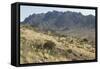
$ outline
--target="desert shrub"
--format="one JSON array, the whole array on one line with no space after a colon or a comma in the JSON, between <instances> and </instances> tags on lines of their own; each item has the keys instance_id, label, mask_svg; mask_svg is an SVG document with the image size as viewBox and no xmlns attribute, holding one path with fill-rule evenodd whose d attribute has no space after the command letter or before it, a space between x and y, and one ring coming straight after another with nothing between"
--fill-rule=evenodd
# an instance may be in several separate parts
<instances>
[{"instance_id":1,"label":"desert shrub","mask_svg":"<svg viewBox=\"0 0 100 69\"><path fill-rule=\"evenodd\" d=\"M36 44L36 48L38 49L42 49L42 44Z\"/></svg>"},{"instance_id":2,"label":"desert shrub","mask_svg":"<svg viewBox=\"0 0 100 69\"><path fill-rule=\"evenodd\" d=\"M26 40L26 38L25 37L21 37L20 41L23 42L27 41Z\"/></svg>"},{"instance_id":3,"label":"desert shrub","mask_svg":"<svg viewBox=\"0 0 100 69\"><path fill-rule=\"evenodd\" d=\"M72 50L70 49L67 50L68 53L72 53Z\"/></svg>"},{"instance_id":4,"label":"desert shrub","mask_svg":"<svg viewBox=\"0 0 100 69\"><path fill-rule=\"evenodd\" d=\"M79 55L82 56L82 54Z\"/></svg>"},{"instance_id":5,"label":"desert shrub","mask_svg":"<svg viewBox=\"0 0 100 69\"><path fill-rule=\"evenodd\" d=\"M25 37L21 37L20 40L21 43L20 44L21 49L25 49L23 48L27 45L25 44L26 42L26 38Z\"/></svg>"},{"instance_id":6,"label":"desert shrub","mask_svg":"<svg viewBox=\"0 0 100 69\"><path fill-rule=\"evenodd\" d=\"M71 44L75 42L72 40L70 40L69 43L71 43Z\"/></svg>"},{"instance_id":7,"label":"desert shrub","mask_svg":"<svg viewBox=\"0 0 100 69\"><path fill-rule=\"evenodd\" d=\"M61 37L66 37L68 35L61 35Z\"/></svg>"},{"instance_id":8,"label":"desert shrub","mask_svg":"<svg viewBox=\"0 0 100 69\"><path fill-rule=\"evenodd\" d=\"M47 40L45 44L44 42L43 49L51 49L55 48L56 44L53 42L49 40Z\"/></svg>"},{"instance_id":9,"label":"desert shrub","mask_svg":"<svg viewBox=\"0 0 100 69\"><path fill-rule=\"evenodd\" d=\"M91 48L90 51L90 52L95 53L95 49Z\"/></svg>"},{"instance_id":10,"label":"desert shrub","mask_svg":"<svg viewBox=\"0 0 100 69\"><path fill-rule=\"evenodd\" d=\"M48 50L48 54L53 55L53 56L57 55L57 52L56 51L52 49L53 50Z\"/></svg>"},{"instance_id":11,"label":"desert shrub","mask_svg":"<svg viewBox=\"0 0 100 69\"><path fill-rule=\"evenodd\" d=\"M88 42L88 39L87 38L83 38L80 42Z\"/></svg>"},{"instance_id":12,"label":"desert shrub","mask_svg":"<svg viewBox=\"0 0 100 69\"><path fill-rule=\"evenodd\" d=\"M36 39L34 43L34 41L30 41L30 42L32 45L31 44L32 48L36 48L36 50L41 49L42 49L43 43L41 41L37 40Z\"/></svg>"},{"instance_id":13,"label":"desert shrub","mask_svg":"<svg viewBox=\"0 0 100 69\"><path fill-rule=\"evenodd\" d=\"M84 38L83 40L84 42L88 42L88 39Z\"/></svg>"},{"instance_id":14,"label":"desert shrub","mask_svg":"<svg viewBox=\"0 0 100 69\"><path fill-rule=\"evenodd\" d=\"M94 41L90 41L89 45L90 43L92 47L95 48L95 42Z\"/></svg>"},{"instance_id":15,"label":"desert shrub","mask_svg":"<svg viewBox=\"0 0 100 69\"><path fill-rule=\"evenodd\" d=\"M76 46L79 48L83 48L83 46L79 45Z\"/></svg>"},{"instance_id":16,"label":"desert shrub","mask_svg":"<svg viewBox=\"0 0 100 69\"><path fill-rule=\"evenodd\" d=\"M66 57L69 55L68 51L66 50L64 54Z\"/></svg>"}]
</instances>

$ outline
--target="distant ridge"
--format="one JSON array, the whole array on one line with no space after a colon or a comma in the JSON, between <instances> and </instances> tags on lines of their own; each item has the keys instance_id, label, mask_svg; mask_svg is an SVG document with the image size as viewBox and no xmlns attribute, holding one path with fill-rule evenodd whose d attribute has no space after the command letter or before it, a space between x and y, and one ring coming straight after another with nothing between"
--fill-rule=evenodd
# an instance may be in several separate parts
<instances>
[{"instance_id":1,"label":"distant ridge","mask_svg":"<svg viewBox=\"0 0 100 69\"><path fill-rule=\"evenodd\" d=\"M82 27L89 28L94 28L95 26L95 16L91 15L86 15L88 16L83 15L80 13L68 11L66 12L61 12L57 11L53 10L55 11L50 11L46 13L34 14L33 14L26 18L25 19L22 23L26 23L27 25L27 23L33 25L33 26L37 26L41 28L42 27L45 29L51 29L52 28L54 30L61 30L62 29L63 30L67 28L68 30L68 28L79 27L84 28Z\"/></svg>"}]
</instances>

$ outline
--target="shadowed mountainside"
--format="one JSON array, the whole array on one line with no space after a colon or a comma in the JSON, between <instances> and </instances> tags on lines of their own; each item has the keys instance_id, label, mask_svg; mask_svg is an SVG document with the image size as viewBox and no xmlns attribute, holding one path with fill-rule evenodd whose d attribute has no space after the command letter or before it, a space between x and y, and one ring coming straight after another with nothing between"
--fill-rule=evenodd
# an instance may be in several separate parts
<instances>
[{"instance_id":1,"label":"shadowed mountainside","mask_svg":"<svg viewBox=\"0 0 100 69\"><path fill-rule=\"evenodd\" d=\"M56 30L66 30L64 31L71 29L75 27L76 29L76 27L79 28L77 27L92 29L90 28L95 28L95 16L91 15L86 15L88 16L83 15L80 13L68 11L66 12L52 11L50 11L46 13L34 14L33 14L27 17L22 23L28 24L27 23L41 28L41 27L45 29Z\"/></svg>"},{"instance_id":2,"label":"shadowed mountainside","mask_svg":"<svg viewBox=\"0 0 100 69\"><path fill-rule=\"evenodd\" d=\"M53 10L55 11L50 11L46 13L34 14L31 15L26 18L25 19L22 23L21 21L21 24L29 24L38 28L42 31L51 31L61 35L69 35L81 37L85 37L91 39L91 40L95 40L95 16L91 15L86 15L88 16L83 15L80 13L68 11L66 12L61 12L57 11ZM94 35L91 35L92 34Z\"/></svg>"}]
</instances>

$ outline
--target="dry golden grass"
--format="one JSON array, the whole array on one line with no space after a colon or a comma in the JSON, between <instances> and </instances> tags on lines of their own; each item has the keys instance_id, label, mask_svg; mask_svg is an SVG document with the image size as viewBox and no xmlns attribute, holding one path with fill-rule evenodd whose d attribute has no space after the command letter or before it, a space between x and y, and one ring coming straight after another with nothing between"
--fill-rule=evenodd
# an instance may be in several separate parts
<instances>
[{"instance_id":1,"label":"dry golden grass","mask_svg":"<svg viewBox=\"0 0 100 69\"><path fill-rule=\"evenodd\" d=\"M20 32L21 30L20 40L21 44L20 42L20 62L21 64L30 63L36 63L51 62L66 61L84 60L88 60L95 59L95 46L93 49L92 45L93 44L91 44L87 41L85 41L81 42L82 39L81 38L79 39L80 38L70 37L72 36L62 37L50 35L53 34L49 32L49 34L46 34L36 30L35 28L30 28L30 26L27 26L29 27L23 25L22 27L21 25Z\"/></svg>"}]
</instances>

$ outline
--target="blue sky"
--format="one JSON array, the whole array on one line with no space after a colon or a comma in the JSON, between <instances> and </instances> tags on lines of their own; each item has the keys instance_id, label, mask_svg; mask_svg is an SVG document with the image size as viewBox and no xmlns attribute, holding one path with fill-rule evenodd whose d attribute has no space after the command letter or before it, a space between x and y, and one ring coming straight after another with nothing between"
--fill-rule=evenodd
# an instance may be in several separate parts
<instances>
[{"instance_id":1,"label":"blue sky","mask_svg":"<svg viewBox=\"0 0 100 69\"><path fill-rule=\"evenodd\" d=\"M34 13L36 14L41 13L45 13L49 11L53 11L54 10L63 12L68 11L76 12L80 12L84 15L89 15L90 14L95 15L95 10L90 9L92 10L88 9L90 10L87 9L82 9L68 8L63 8L51 7L47 7L33 6L20 6L20 19L21 17L20 21L23 21L25 18Z\"/></svg>"}]
</instances>

